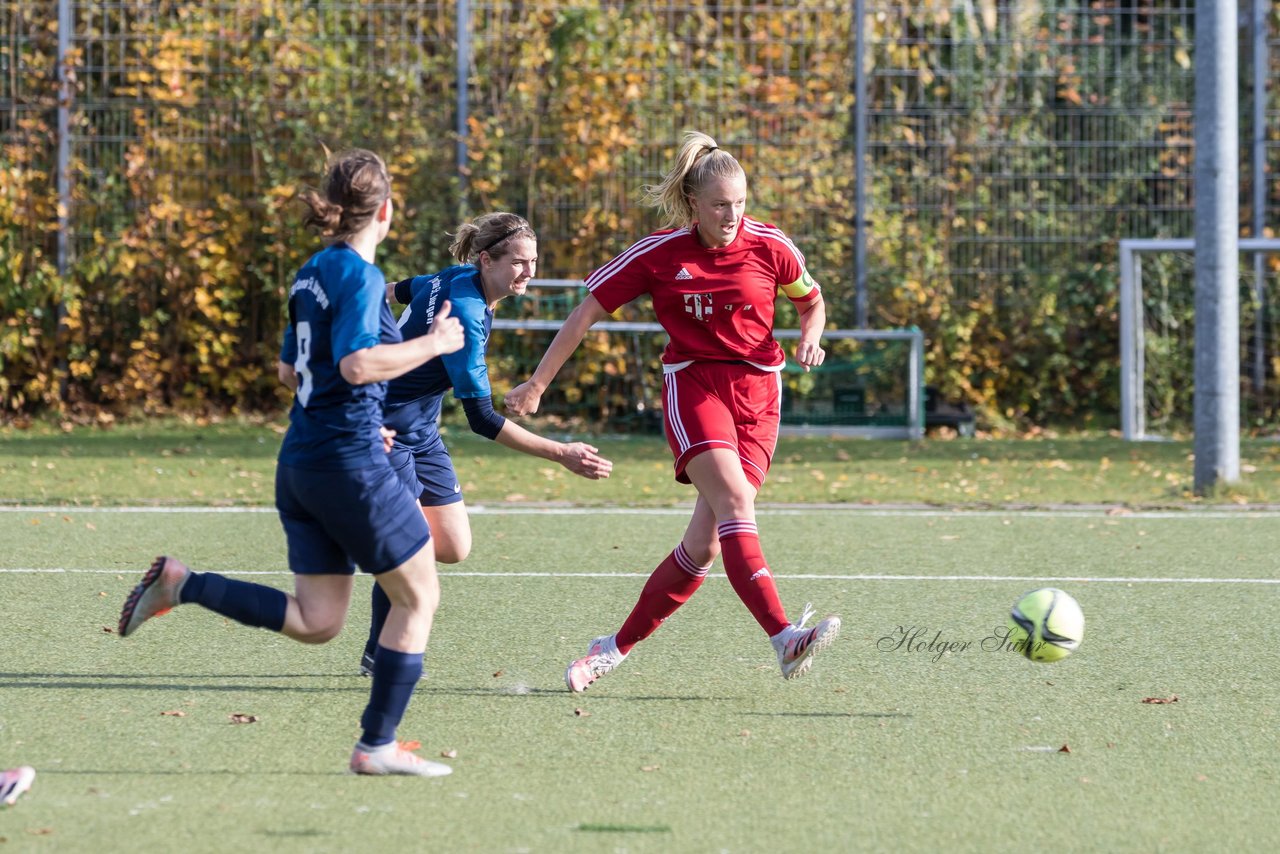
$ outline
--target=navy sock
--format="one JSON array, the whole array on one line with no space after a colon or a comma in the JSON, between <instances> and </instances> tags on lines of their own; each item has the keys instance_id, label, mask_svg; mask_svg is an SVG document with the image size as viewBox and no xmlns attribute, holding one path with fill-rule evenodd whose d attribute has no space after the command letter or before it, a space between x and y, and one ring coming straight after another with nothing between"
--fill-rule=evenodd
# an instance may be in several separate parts
<instances>
[{"instance_id":1,"label":"navy sock","mask_svg":"<svg viewBox=\"0 0 1280 854\"><path fill-rule=\"evenodd\" d=\"M370 656L374 656L379 640L380 634L390 612L391 602L381 586L374 581L371 599L371 608L372 616L369 634L365 648L365 653Z\"/></svg>"},{"instance_id":2,"label":"navy sock","mask_svg":"<svg viewBox=\"0 0 1280 854\"><path fill-rule=\"evenodd\" d=\"M262 585L227 578L215 573L199 573L191 572L181 590L179 599L183 603L197 603L210 610L249 626L266 628L278 632L284 627L288 601L286 594L276 589Z\"/></svg>"},{"instance_id":3,"label":"navy sock","mask_svg":"<svg viewBox=\"0 0 1280 854\"><path fill-rule=\"evenodd\" d=\"M360 741L363 746L373 748L391 743L418 681L423 671L423 653L408 653L391 650L379 645L375 650L370 701L361 719L362 733Z\"/></svg>"}]
</instances>

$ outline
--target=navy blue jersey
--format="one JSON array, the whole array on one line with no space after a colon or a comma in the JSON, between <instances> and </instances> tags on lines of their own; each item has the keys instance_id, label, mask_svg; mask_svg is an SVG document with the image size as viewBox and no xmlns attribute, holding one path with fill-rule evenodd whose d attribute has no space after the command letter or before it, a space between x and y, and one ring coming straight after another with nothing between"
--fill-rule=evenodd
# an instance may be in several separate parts
<instances>
[{"instance_id":1,"label":"navy blue jersey","mask_svg":"<svg viewBox=\"0 0 1280 854\"><path fill-rule=\"evenodd\" d=\"M460 350L430 361L390 382L387 397L385 423L405 437L434 426L438 418L444 393L451 388L458 400L490 398L491 392L485 355L494 316L484 297L478 270L470 264L450 267L436 274L419 276L397 283L395 300L407 306L399 320L400 333L407 339L427 334L439 306L445 299L451 302L451 315L460 321L464 334L464 345Z\"/></svg>"},{"instance_id":2,"label":"navy blue jersey","mask_svg":"<svg viewBox=\"0 0 1280 854\"><path fill-rule=\"evenodd\" d=\"M299 381L290 415L291 424L282 445L279 460L287 465L311 470L338 470L388 464L379 431L387 383L352 385L340 374L339 362L350 353L382 343L396 343L403 340L386 300L386 285L382 272L345 243L338 243L313 255L295 277L289 296L289 320L281 353L281 361L293 366Z\"/></svg>"}]
</instances>

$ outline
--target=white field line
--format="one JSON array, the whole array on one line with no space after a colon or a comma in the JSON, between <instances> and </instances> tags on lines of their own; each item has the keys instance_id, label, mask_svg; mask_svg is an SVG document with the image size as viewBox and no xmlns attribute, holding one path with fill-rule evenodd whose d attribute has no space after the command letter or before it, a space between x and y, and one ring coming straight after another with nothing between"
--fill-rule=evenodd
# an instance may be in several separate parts
<instances>
[{"instance_id":1,"label":"white field line","mask_svg":"<svg viewBox=\"0 0 1280 854\"><path fill-rule=\"evenodd\" d=\"M959 509L916 507L881 507L855 504L845 505L757 505L756 514L763 516L792 516L824 514L895 518L1003 518L1012 517L1035 518L1104 518L1118 521L1125 520L1175 519L1179 520L1280 519L1280 508L1225 510L1193 509L1182 510L1116 511L1109 507L1042 509ZM276 514L275 507L130 506L0 505L0 513L39 513L60 514L83 513L128 514ZM656 507L588 507L472 505L467 508L470 515L522 516L527 515L562 516L689 516L692 506Z\"/></svg>"},{"instance_id":2,"label":"white field line","mask_svg":"<svg viewBox=\"0 0 1280 854\"><path fill-rule=\"evenodd\" d=\"M787 580L898 582L908 581L961 582L1092 583L1159 584L1237 584L1280 585L1280 578L1133 577L974 575L903 575L881 574L782 574L780 578ZM442 578L454 578L621 579L642 579L648 576L644 573L606 572L441 572ZM97 568L0 568L0 575L13 574L104 574L128 576L132 573L140 576L141 570L128 570ZM228 576L269 576L286 577L293 573L279 571L240 571L228 572ZM708 578L720 578L719 574Z\"/></svg>"}]
</instances>

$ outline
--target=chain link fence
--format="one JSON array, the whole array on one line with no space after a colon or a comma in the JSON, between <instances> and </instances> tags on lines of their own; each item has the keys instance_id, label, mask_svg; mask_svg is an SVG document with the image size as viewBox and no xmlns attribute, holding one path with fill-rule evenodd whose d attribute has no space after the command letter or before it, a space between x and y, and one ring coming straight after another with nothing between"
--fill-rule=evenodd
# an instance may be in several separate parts
<instances>
[{"instance_id":1,"label":"chain link fence","mask_svg":"<svg viewBox=\"0 0 1280 854\"><path fill-rule=\"evenodd\" d=\"M1040 0L863 0L866 104L855 104L856 3L821 0L641 0L605 3L285 0L0 0L0 139L9 165L52 185L57 169L53 114L61 103L70 115L69 264L77 264L128 233L153 192L182 205L225 196L246 201L250 216L278 216L271 189L318 177L322 147L368 146L389 156L404 214L385 257L391 275L446 263L444 234L466 213L504 207L527 215L539 228L542 276L578 278L658 224L638 203L639 186L660 178L684 129L705 129L742 160L752 184L751 213L781 225L798 243L825 287L835 323L854 325L857 181L866 192L867 300L870 327L920 325L929 337L932 382L988 406L993 417L1042 419L1115 404L1115 244L1120 237L1188 236L1191 230L1193 0L1109 4ZM251 269L247 309L270 338L288 262ZM1264 157L1270 176L1278 165L1277 12L1268 12ZM10 218L4 239L19 251L55 252L48 223ZM1102 367L1064 398L1065 351ZM67 7L73 27L63 51L67 96L58 97L59 7ZM1242 146L1242 225L1248 233L1252 181L1247 146ZM1241 60L1241 109L1255 94L1252 64ZM865 131L868 156L860 168L853 155L859 126ZM1015 400L991 389L1025 385ZM455 86L460 63L466 76L465 101ZM1003 342L974 350L973 339Z\"/></svg>"}]
</instances>

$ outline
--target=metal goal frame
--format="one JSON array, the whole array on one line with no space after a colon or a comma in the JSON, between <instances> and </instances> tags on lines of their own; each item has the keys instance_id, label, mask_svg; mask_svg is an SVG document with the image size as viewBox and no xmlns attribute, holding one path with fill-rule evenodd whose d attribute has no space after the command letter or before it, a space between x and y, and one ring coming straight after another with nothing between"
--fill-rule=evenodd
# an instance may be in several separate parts
<instances>
[{"instance_id":1,"label":"metal goal frame","mask_svg":"<svg viewBox=\"0 0 1280 854\"><path fill-rule=\"evenodd\" d=\"M907 380L910 393L906 402L906 424L902 426L804 425L782 425L781 435L852 436L875 438L919 440L925 436L924 333L915 327L904 329L877 330L863 329L828 329L823 332L824 339L851 339L859 341L906 341L909 346ZM522 330L557 331L563 324L562 320L494 318L492 328L498 330ZM621 333L665 333L661 325L651 322L606 321L595 323L590 329ZM580 280L564 279L532 279L529 288L562 289L580 288L583 284ZM799 339L799 329L774 329L774 337L783 340Z\"/></svg>"},{"instance_id":2,"label":"metal goal frame","mask_svg":"<svg viewBox=\"0 0 1280 854\"><path fill-rule=\"evenodd\" d=\"M1120 280L1119 303L1121 381L1121 426L1124 439L1136 442L1150 438L1146 432L1145 391L1145 330L1140 258L1142 254L1166 251L1195 252L1194 238L1129 238L1118 241ZM1280 253L1280 238L1238 238L1238 248L1241 253Z\"/></svg>"}]
</instances>

